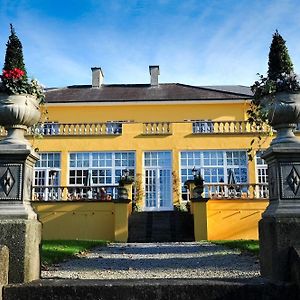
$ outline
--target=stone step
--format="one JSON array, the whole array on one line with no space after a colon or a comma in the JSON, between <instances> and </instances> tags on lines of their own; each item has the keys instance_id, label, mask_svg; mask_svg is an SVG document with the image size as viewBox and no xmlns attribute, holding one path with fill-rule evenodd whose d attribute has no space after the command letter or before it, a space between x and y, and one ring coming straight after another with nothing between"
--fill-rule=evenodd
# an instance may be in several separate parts
<instances>
[{"instance_id":1,"label":"stone step","mask_svg":"<svg viewBox=\"0 0 300 300\"><path fill-rule=\"evenodd\" d=\"M26 284L15 284L4 287L3 292L3 300L51 300L56 299L65 300L69 299L84 300L158 300L176 299L193 300L199 299L212 300L220 299L225 300L283 300L281 299L299 300L299 292L295 286L288 284L272 284L262 280L227 281L223 281L219 279L211 280L187 279L156 279L140 280L136 279L120 280L71 280L54 279L36 281Z\"/></svg>"},{"instance_id":2,"label":"stone step","mask_svg":"<svg viewBox=\"0 0 300 300\"><path fill-rule=\"evenodd\" d=\"M128 242L164 242L187 241L194 241L193 217L188 213L173 211L169 211L165 212L144 212L134 213L130 216L129 221L129 233Z\"/></svg>"}]
</instances>

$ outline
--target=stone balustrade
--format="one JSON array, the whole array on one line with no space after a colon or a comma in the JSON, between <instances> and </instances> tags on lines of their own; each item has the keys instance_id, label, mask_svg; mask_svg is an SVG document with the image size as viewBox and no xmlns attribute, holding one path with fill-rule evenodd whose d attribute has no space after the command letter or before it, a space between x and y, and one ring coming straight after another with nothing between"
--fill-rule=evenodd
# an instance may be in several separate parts
<instances>
[{"instance_id":1,"label":"stone balustrade","mask_svg":"<svg viewBox=\"0 0 300 300\"><path fill-rule=\"evenodd\" d=\"M39 124L34 127L29 128L27 132L28 135L32 135L55 136L78 136L83 135L81 136L96 135L122 135L122 123L115 123L111 122L107 123L58 123L52 122L54 123L47 123ZM4 136L7 134L5 129L2 127L0 130L0 136Z\"/></svg>"},{"instance_id":2,"label":"stone balustrade","mask_svg":"<svg viewBox=\"0 0 300 300\"><path fill-rule=\"evenodd\" d=\"M143 126L143 134L148 135L168 135L172 134L171 123L169 122L150 122L148 123L144 123Z\"/></svg>"},{"instance_id":3,"label":"stone balustrade","mask_svg":"<svg viewBox=\"0 0 300 300\"><path fill-rule=\"evenodd\" d=\"M252 125L246 121L187 121L183 122L148 122L142 123L142 135L173 135L173 124L185 124L190 123L192 126L192 132L188 132L196 135L201 134L246 134L244 133L253 134L263 132L270 132L271 128L266 125ZM30 135L57 136L79 136L112 135L123 135L124 127L122 122L91 123L62 123L51 122L47 123L39 124L34 127L28 129L27 134ZM7 134L6 130L2 127L0 127L0 136L6 136ZM127 126L131 124L137 124L134 122L125 122ZM295 131L299 131L299 126Z\"/></svg>"},{"instance_id":4,"label":"stone balustrade","mask_svg":"<svg viewBox=\"0 0 300 300\"><path fill-rule=\"evenodd\" d=\"M268 199L269 195L268 184L266 183L254 183L250 184L246 183L233 184L218 183L214 184L204 184L204 192L206 197L213 199L229 199L227 198L234 199Z\"/></svg>"},{"instance_id":5,"label":"stone balustrade","mask_svg":"<svg viewBox=\"0 0 300 300\"><path fill-rule=\"evenodd\" d=\"M193 121L193 134L231 134L248 133L252 133L267 132L271 131L271 128L265 124L261 125L250 124L249 122L245 121Z\"/></svg>"},{"instance_id":6,"label":"stone balustrade","mask_svg":"<svg viewBox=\"0 0 300 300\"><path fill-rule=\"evenodd\" d=\"M96 185L91 186L33 186L32 195L32 201L50 201L73 200L88 200L109 201L116 198L118 185ZM204 192L206 197L213 199L250 199L268 199L269 197L268 184L250 184L246 183L240 184L224 184L204 184Z\"/></svg>"},{"instance_id":7,"label":"stone balustrade","mask_svg":"<svg viewBox=\"0 0 300 300\"><path fill-rule=\"evenodd\" d=\"M33 186L32 193L32 201L53 201L70 200L68 201L77 200L89 200L106 201L110 201L116 198L117 194L117 190L118 186L116 185L95 185L91 186Z\"/></svg>"}]
</instances>

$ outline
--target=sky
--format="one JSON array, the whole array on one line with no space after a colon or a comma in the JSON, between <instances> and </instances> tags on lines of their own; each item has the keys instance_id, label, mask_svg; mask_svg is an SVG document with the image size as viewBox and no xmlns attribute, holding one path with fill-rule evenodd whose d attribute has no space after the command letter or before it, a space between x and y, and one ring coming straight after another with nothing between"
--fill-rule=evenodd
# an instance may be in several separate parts
<instances>
[{"instance_id":1,"label":"sky","mask_svg":"<svg viewBox=\"0 0 300 300\"><path fill-rule=\"evenodd\" d=\"M265 74L267 70L268 53L273 34L276 28L286 41L296 71L300 72L300 17L299 0L82 0L0 0L0 67L3 64L10 23L14 25L17 34L23 45L23 50L27 73L38 80L47 87L60 87L78 84L91 84L91 67L101 67L104 73L104 84L149 83L149 65L160 65L159 83L175 82L193 85L251 85L257 78L257 73Z\"/></svg>"}]
</instances>

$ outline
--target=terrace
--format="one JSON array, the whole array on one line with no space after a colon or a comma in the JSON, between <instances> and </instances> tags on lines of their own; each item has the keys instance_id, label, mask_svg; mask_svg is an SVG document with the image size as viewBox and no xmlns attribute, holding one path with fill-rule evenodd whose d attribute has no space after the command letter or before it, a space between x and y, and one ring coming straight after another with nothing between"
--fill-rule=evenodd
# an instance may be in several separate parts
<instances>
[{"instance_id":1,"label":"terrace","mask_svg":"<svg viewBox=\"0 0 300 300\"><path fill-rule=\"evenodd\" d=\"M262 127L251 124L246 121L217 121L195 120L194 121L172 122L154 122L136 123L131 121L125 122L114 122L92 123L64 123L52 122L44 123L28 129L27 134L30 135L57 136L97 136L110 135L117 136L122 135L124 131L134 124L141 124L141 130L140 134L145 135L173 135L173 125L183 125L190 124L190 128L189 133L197 135L201 134L205 135L214 134L256 134L260 132L268 132L272 129L265 125ZM0 130L0 136L6 136L6 130L2 127ZM299 129L298 125L297 132Z\"/></svg>"}]
</instances>

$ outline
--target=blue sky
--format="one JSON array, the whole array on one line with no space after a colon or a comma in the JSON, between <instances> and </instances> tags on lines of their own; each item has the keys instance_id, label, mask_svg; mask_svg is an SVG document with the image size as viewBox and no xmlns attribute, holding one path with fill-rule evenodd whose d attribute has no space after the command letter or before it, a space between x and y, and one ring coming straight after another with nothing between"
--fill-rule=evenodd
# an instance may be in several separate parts
<instances>
[{"instance_id":1,"label":"blue sky","mask_svg":"<svg viewBox=\"0 0 300 300\"><path fill-rule=\"evenodd\" d=\"M177 82L195 85L217 85L234 84L251 85L256 78L256 73L265 73L267 69L267 62L269 47L274 32L277 28L286 41L296 71L300 72L300 16L299 1L295 0L180 0L34 0L0 0L0 64L3 65L5 46L9 33L9 23L13 23L17 33L23 44L25 61L28 74L36 78L48 87L61 86L76 84L90 84L91 78L90 66L99 66L103 68L106 83L149 83L148 65L160 65L160 82Z\"/></svg>"}]
</instances>

